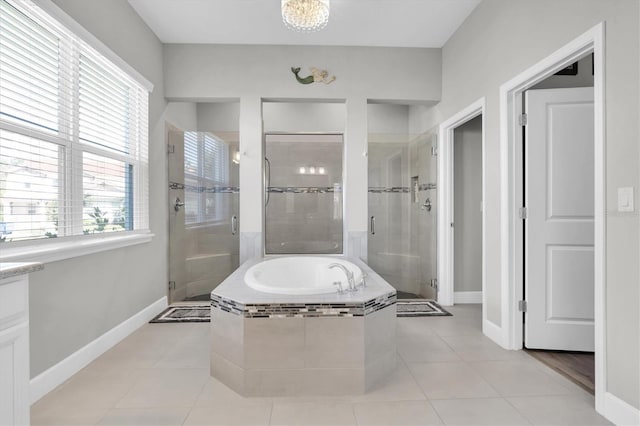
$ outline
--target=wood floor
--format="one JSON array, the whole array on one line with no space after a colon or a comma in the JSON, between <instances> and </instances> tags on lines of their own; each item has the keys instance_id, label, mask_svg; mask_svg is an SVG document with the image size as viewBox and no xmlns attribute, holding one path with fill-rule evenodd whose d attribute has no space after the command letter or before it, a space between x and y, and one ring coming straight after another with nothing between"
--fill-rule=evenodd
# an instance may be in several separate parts
<instances>
[{"instance_id":1,"label":"wood floor","mask_svg":"<svg viewBox=\"0 0 640 426\"><path fill-rule=\"evenodd\" d=\"M559 351L524 349L527 353L554 370L565 376L584 389L595 395L595 378L594 353L582 352Z\"/></svg>"}]
</instances>

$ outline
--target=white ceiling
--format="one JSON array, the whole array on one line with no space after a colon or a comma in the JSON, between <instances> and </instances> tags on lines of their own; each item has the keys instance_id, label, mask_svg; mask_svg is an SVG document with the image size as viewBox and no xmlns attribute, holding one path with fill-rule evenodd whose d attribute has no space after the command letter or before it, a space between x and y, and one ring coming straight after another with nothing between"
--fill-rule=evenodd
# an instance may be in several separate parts
<instances>
[{"instance_id":1,"label":"white ceiling","mask_svg":"<svg viewBox=\"0 0 640 426\"><path fill-rule=\"evenodd\" d=\"M310 34L302 34L286 29L282 22L280 12L280 0L130 0L128 1L163 43L263 44L292 45L420 47L442 47L445 43L481 0L331 0L330 22L324 30Z\"/></svg>"}]
</instances>

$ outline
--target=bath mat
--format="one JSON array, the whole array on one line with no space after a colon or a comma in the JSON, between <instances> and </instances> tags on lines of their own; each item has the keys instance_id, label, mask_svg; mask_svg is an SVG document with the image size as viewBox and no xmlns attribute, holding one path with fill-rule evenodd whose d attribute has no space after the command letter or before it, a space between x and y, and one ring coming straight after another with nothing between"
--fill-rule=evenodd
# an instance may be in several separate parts
<instances>
[{"instance_id":1,"label":"bath mat","mask_svg":"<svg viewBox=\"0 0 640 426\"><path fill-rule=\"evenodd\" d=\"M150 321L150 323L173 323L196 322L210 322L210 304L206 304L198 305L178 305L169 307Z\"/></svg>"},{"instance_id":2,"label":"bath mat","mask_svg":"<svg viewBox=\"0 0 640 426\"><path fill-rule=\"evenodd\" d=\"M453 315L444 309L433 300L423 299L405 299L397 301L397 316L400 317L434 316L450 316Z\"/></svg>"}]
</instances>

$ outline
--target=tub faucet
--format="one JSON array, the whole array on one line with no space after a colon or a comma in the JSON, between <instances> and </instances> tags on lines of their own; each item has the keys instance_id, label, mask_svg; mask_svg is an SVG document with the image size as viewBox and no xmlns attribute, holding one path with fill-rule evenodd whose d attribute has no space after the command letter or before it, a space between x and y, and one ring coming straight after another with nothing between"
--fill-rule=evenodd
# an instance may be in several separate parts
<instances>
[{"instance_id":1,"label":"tub faucet","mask_svg":"<svg viewBox=\"0 0 640 426\"><path fill-rule=\"evenodd\" d=\"M332 263L328 265L328 269L338 268L342 270L345 274L347 278L348 285L348 289L347 291L353 292L357 290L355 283L354 277L352 272L348 270L345 266L339 263Z\"/></svg>"}]
</instances>

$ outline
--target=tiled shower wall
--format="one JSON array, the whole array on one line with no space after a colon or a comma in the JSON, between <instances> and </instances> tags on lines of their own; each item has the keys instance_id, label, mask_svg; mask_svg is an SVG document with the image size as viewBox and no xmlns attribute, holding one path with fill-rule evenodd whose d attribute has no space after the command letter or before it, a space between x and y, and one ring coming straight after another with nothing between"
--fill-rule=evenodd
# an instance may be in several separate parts
<instances>
[{"instance_id":1,"label":"tiled shower wall","mask_svg":"<svg viewBox=\"0 0 640 426\"><path fill-rule=\"evenodd\" d=\"M265 228L266 234L266 254L279 254L292 253L301 254L310 253L323 254L343 252L343 211L342 172L343 144L341 135L326 135L300 136L300 141L290 137L284 138L280 135L267 135L266 140L265 154L270 163L269 199L266 210ZM309 167L314 167L315 174L309 173ZM319 167L323 168L323 175L318 172ZM305 173L301 173L300 167L305 167Z\"/></svg>"}]
</instances>

